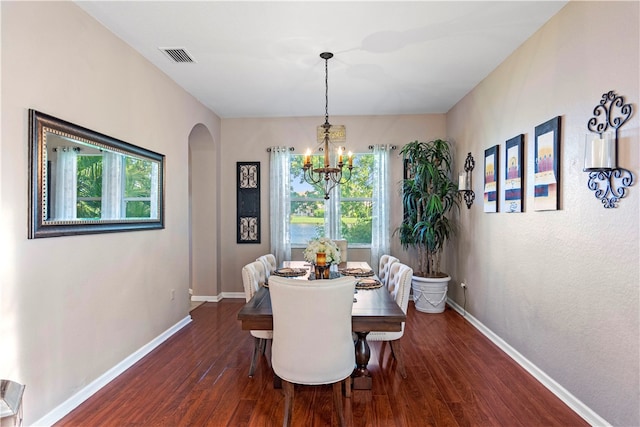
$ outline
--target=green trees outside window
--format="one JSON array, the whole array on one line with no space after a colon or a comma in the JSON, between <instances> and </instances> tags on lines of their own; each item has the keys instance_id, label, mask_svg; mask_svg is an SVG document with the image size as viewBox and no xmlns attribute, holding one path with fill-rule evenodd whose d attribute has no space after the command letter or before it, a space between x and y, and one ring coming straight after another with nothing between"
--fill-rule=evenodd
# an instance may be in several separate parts
<instances>
[{"instance_id":1,"label":"green trees outside window","mask_svg":"<svg viewBox=\"0 0 640 427\"><path fill-rule=\"evenodd\" d=\"M138 159L133 157L125 157L125 190L124 194L125 198L125 214L126 218L150 218L151 214L151 187L152 165L150 161Z\"/></svg>"},{"instance_id":2,"label":"green trees outside window","mask_svg":"<svg viewBox=\"0 0 640 427\"><path fill-rule=\"evenodd\" d=\"M124 168L124 210L126 218L151 218L151 190L152 162L128 156L123 156ZM78 155L77 160L77 219L101 219L102 200L103 160L102 155Z\"/></svg>"},{"instance_id":3,"label":"green trees outside window","mask_svg":"<svg viewBox=\"0 0 640 427\"><path fill-rule=\"evenodd\" d=\"M79 155L77 158L77 218L88 219L99 219L101 215L102 177L102 155Z\"/></svg>"},{"instance_id":4,"label":"green trees outside window","mask_svg":"<svg viewBox=\"0 0 640 427\"><path fill-rule=\"evenodd\" d=\"M330 199L325 205L324 194L320 187L312 186L304 181L302 167L304 155L291 155L291 177L291 244L295 246L304 246L310 239L325 236L325 216L336 215L340 218L340 236L334 237L348 240L350 245L371 245L372 226L373 167L373 154L355 154L353 174L349 182L334 189L333 193L340 190L340 202L335 212L328 212L327 209L333 209L334 205ZM319 155L314 160L320 163L321 159Z\"/></svg>"}]
</instances>

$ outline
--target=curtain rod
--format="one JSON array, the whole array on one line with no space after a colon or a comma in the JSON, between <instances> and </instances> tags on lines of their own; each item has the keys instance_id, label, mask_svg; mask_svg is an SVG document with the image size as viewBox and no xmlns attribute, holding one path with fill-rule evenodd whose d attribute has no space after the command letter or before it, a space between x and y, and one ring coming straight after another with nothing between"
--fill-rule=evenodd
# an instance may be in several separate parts
<instances>
[{"instance_id":1,"label":"curtain rod","mask_svg":"<svg viewBox=\"0 0 640 427\"><path fill-rule=\"evenodd\" d=\"M397 148L397 146L395 145L390 145L390 149L392 150L396 150ZM371 150L375 147L373 145L369 145L368 148L370 150Z\"/></svg>"},{"instance_id":2,"label":"curtain rod","mask_svg":"<svg viewBox=\"0 0 640 427\"><path fill-rule=\"evenodd\" d=\"M58 147L54 147L53 150L54 152L61 151L65 151L71 150L76 152L80 152L82 148L78 147L66 146L60 146Z\"/></svg>"},{"instance_id":3,"label":"curtain rod","mask_svg":"<svg viewBox=\"0 0 640 427\"><path fill-rule=\"evenodd\" d=\"M397 146L395 145L391 145L390 148L392 150L396 150L397 148ZM370 150L371 150L375 147L373 145L369 145L368 148ZM295 148L293 147L289 147L289 151L295 151ZM271 152L272 150L272 148L270 147L266 149L267 152Z\"/></svg>"},{"instance_id":4,"label":"curtain rod","mask_svg":"<svg viewBox=\"0 0 640 427\"><path fill-rule=\"evenodd\" d=\"M295 151L295 149L296 148L292 147L287 148L290 150L288 151ZM271 152L272 150L272 148L270 147L266 149L267 152Z\"/></svg>"}]
</instances>

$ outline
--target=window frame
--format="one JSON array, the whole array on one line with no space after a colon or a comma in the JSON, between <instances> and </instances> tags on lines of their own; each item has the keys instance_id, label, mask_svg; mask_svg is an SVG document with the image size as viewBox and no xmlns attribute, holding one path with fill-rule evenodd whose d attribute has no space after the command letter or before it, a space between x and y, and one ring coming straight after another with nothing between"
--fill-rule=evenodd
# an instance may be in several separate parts
<instances>
[{"instance_id":1,"label":"window frame","mask_svg":"<svg viewBox=\"0 0 640 427\"><path fill-rule=\"evenodd\" d=\"M290 205L289 212L292 213L291 208L295 202L313 202L311 203L323 202L325 208L324 223L327 224L327 215L330 215L331 207L335 205L331 200L325 200L322 196L314 197L300 197L291 192L290 199ZM371 197L343 197L341 191L341 186L339 183L332 191L332 195L339 191L340 197L336 214L342 219L342 213L341 204L347 202L366 203L373 204L373 184L371 184ZM373 246L370 240L368 243L355 243L349 242L350 248L369 249ZM293 249L302 249L306 247L306 243L300 243L291 241L291 236L289 236L289 243ZM292 154L290 162L291 170L296 162L294 156L303 157L303 154ZM354 161L360 156L373 156L373 153L354 153ZM338 231L339 235L336 239L343 239L341 225ZM376 173L373 169L371 173Z\"/></svg>"}]
</instances>

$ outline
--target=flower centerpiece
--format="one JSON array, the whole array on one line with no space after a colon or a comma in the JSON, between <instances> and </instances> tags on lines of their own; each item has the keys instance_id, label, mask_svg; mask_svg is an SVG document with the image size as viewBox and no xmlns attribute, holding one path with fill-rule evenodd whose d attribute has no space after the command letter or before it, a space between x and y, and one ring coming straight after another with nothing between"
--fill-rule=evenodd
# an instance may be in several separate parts
<instances>
[{"instance_id":1,"label":"flower centerpiece","mask_svg":"<svg viewBox=\"0 0 640 427\"><path fill-rule=\"evenodd\" d=\"M315 274L317 278L329 278L329 267L333 264L339 264L341 260L340 250L333 240L325 237L310 240L304 252L304 259L315 266L316 274Z\"/></svg>"}]
</instances>

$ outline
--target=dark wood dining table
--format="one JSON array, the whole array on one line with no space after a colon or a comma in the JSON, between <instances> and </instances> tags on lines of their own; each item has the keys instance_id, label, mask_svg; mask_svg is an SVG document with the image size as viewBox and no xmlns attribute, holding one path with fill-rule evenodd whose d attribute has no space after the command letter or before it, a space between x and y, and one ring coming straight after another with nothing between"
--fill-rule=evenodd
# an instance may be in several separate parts
<instances>
[{"instance_id":1,"label":"dark wood dining table","mask_svg":"<svg viewBox=\"0 0 640 427\"><path fill-rule=\"evenodd\" d=\"M370 331L401 331L402 322L406 321L406 316L384 287L373 289L358 289L354 296L354 301L352 311L352 330L358 336L355 345L356 366L352 375L353 390L369 390L372 386L372 381L370 373L367 368L370 357L370 349L366 338ZM251 300L239 311L237 317L241 322L243 330L273 330L272 308L268 287L261 287ZM348 262L345 268L360 268L371 269L366 262ZM309 267L307 263L296 261L288 261L285 266L299 268L304 266ZM301 279L306 279L310 275L305 275Z\"/></svg>"}]
</instances>

